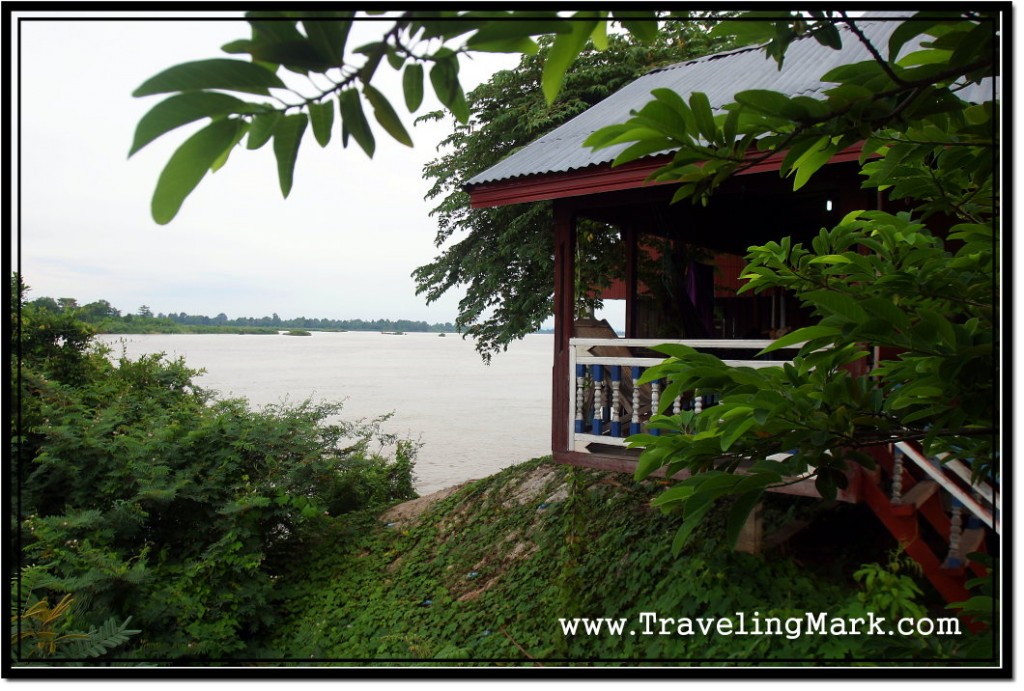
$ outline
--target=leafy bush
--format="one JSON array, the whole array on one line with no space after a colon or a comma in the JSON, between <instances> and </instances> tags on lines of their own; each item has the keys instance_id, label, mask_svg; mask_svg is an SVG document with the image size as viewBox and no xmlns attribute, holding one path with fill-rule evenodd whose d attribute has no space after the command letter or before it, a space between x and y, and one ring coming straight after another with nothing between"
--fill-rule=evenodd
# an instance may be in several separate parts
<instances>
[{"instance_id":1,"label":"leafy bush","mask_svg":"<svg viewBox=\"0 0 1024 691\"><path fill-rule=\"evenodd\" d=\"M59 336L47 338L45 348L23 343L19 372L19 414L14 417L20 567L44 569L51 577L40 597L73 593L80 606L78 625L100 627L111 617L131 620L143 632L131 653L146 658L217 658L245 654L248 643L272 629L278 617L266 604L285 565L302 554L300 528L336 514L412 497L413 444L381 435L379 422L338 423L339 404L309 402L251 410L244 400L215 400L194 382L197 371L160 355L112 361L106 352ZM23 319L39 334L80 328L24 306ZM383 454L386 441L397 445L394 463Z\"/></svg>"},{"instance_id":2,"label":"leafy bush","mask_svg":"<svg viewBox=\"0 0 1024 691\"><path fill-rule=\"evenodd\" d=\"M141 631L128 628L130 617L120 623L112 616L100 628L91 627L88 632L73 630L73 617L74 597L68 593L52 608L47 599L39 599L32 591L32 579L47 579L44 571L36 570L26 573L22 583L25 595L12 620L11 645L11 657L40 660L40 664L52 664L60 659L76 661L91 658L99 658L112 649L122 645Z\"/></svg>"}]
</instances>

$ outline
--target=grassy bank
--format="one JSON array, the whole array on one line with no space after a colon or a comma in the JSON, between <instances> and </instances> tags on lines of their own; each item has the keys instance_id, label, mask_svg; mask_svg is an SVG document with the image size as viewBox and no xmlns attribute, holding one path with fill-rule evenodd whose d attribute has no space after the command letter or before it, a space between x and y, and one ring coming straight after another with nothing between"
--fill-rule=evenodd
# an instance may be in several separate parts
<instances>
[{"instance_id":1,"label":"grassy bank","mask_svg":"<svg viewBox=\"0 0 1024 691\"><path fill-rule=\"evenodd\" d=\"M290 619L264 653L268 656L367 664L508 664L535 665L672 660L685 664L840 660L882 656L896 659L944 655L922 639L819 635L779 636L679 634L675 625L664 635L660 626L641 622L642 611L676 619L726 616L805 617L805 612L828 612L830 616L853 616L869 607L888 615L913 610L926 596L917 595L902 562L890 560L891 543L866 527L859 507L843 506L818 514L811 501L772 496L764 508L767 526L784 527L793 517L817 518L801 536L761 556L732 552L721 545L723 515L708 519L691 547L674 558L669 545L679 519L649 509L649 501L661 486L636 484L627 476L572 469L539 458L458 488L430 504L424 500L385 513L325 521L292 562L295 573L282 576L278 605ZM626 618L624 632L564 635L560 617ZM864 561L890 564L868 568L878 576L867 591L853 576Z\"/></svg>"}]
</instances>

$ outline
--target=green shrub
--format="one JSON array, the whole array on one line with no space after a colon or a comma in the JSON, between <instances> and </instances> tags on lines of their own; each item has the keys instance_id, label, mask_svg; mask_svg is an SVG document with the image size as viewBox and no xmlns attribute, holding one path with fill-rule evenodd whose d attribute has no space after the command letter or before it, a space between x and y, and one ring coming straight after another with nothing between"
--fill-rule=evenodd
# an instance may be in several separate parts
<instances>
[{"instance_id":1,"label":"green shrub","mask_svg":"<svg viewBox=\"0 0 1024 691\"><path fill-rule=\"evenodd\" d=\"M142 631L125 653L152 659L219 658L246 654L247 647L279 622L268 601L284 568L302 552L302 527L335 515L411 497L414 444L380 434L380 420L363 423L336 422L341 405L309 402L251 410L244 400L217 400L193 382L196 373L183 362L158 355L112 361L103 350L87 348L76 340L47 337L46 347L27 342L18 372L19 415L14 415L17 501L16 527L22 535L21 569L44 568L52 576L38 597L55 601L72 592L79 605L78 625L86 629L129 618ZM74 326L31 312L32 333L55 333ZM384 453L388 442L398 448L393 462Z\"/></svg>"}]
</instances>

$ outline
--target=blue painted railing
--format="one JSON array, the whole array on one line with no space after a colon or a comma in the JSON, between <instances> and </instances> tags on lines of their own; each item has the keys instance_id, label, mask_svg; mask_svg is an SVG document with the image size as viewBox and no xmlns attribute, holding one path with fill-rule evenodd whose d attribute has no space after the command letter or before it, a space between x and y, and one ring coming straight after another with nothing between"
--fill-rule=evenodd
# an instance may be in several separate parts
<instances>
[{"instance_id":1,"label":"blue painted railing","mask_svg":"<svg viewBox=\"0 0 1024 691\"><path fill-rule=\"evenodd\" d=\"M657 436L659 430L647 428L647 423L658 408L666 382L661 380L640 386L638 380L648 368L663 362L664 358L648 350L669 341L649 339L609 339L575 338L570 340L570 405L569 424L573 450L586 450L591 443L624 446L628 436L646 431ZM782 362L754 359L753 354L770 344L771 340L688 340L670 342L683 344L721 356L741 354L749 359L722 359L729 364L757 367L778 365ZM673 401L670 409L674 414L684 410L700 411L718 401L713 392L686 392Z\"/></svg>"}]
</instances>

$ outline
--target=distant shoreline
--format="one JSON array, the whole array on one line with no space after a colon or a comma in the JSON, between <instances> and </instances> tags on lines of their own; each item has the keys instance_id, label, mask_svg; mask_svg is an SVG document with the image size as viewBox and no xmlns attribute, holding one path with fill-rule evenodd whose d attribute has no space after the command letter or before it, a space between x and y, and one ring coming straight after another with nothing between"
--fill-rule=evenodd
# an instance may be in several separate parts
<instances>
[{"instance_id":1,"label":"distant shoreline","mask_svg":"<svg viewBox=\"0 0 1024 691\"><path fill-rule=\"evenodd\" d=\"M125 328L111 329L105 328L97 330L96 334L104 336L133 335L191 335L200 334L225 335L287 335L291 332L301 330L292 328L227 326L183 325L171 327L164 325L146 325L134 328L126 324ZM409 333L418 333L438 335L461 335L457 331L394 331L369 329L306 328L300 331L315 333L378 333L388 335L405 335ZM529 335L552 335L554 330L544 329Z\"/></svg>"}]
</instances>

